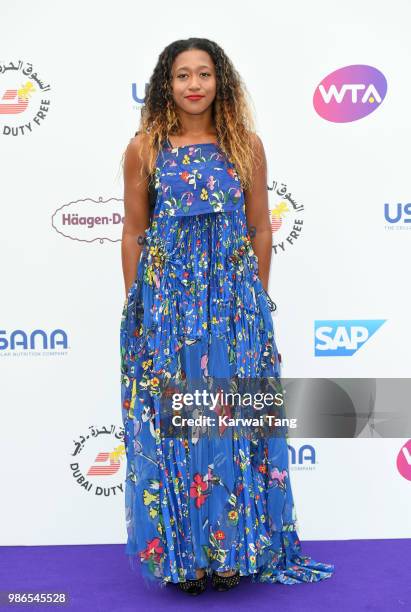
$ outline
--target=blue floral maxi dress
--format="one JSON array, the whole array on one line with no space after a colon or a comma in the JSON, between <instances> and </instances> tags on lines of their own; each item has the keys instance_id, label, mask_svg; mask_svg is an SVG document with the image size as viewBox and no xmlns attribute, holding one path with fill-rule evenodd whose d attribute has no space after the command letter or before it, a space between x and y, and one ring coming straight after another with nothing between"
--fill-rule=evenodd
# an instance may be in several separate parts
<instances>
[{"instance_id":1,"label":"blue floral maxi dress","mask_svg":"<svg viewBox=\"0 0 411 612\"><path fill-rule=\"evenodd\" d=\"M120 328L122 414L127 461L125 487L126 522L128 538L125 551L133 566L136 559L147 584L162 585L196 578L196 568L206 568L207 573L236 569L256 582L279 582L287 584L317 581L332 576L335 567L302 555L290 482L287 440L283 437L264 437L257 442L239 434L234 427L220 427L217 435L206 437L190 430L190 435L168 436L161 435L160 392L167 379L194 380L273 377L279 379L280 367L268 297L258 277L258 261L253 251L246 223L244 194L234 166L216 142L173 148L167 140L158 155L154 177L157 196L134 282L124 303Z\"/></svg>"}]
</instances>

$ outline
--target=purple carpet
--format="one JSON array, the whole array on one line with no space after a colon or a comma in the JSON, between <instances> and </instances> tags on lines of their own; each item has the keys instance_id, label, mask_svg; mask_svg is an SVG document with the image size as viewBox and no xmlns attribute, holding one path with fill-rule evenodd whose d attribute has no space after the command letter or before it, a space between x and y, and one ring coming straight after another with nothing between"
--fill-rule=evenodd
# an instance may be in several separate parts
<instances>
[{"instance_id":1,"label":"purple carpet","mask_svg":"<svg viewBox=\"0 0 411 612\"><path fill-rule=\"evenodd\" d=\"M147 590L139 576L132 573L124 552L124 545L96 545L24 547L2 547L0 558L0 591L51 592L67 592L71 601L66 606L44 605L25 605L20 607L26 610L57 609L86 610L91 612L166 611L221 610L228 606L238 611L279 611L283 612L356 611L374 611L411 610L411 540L362 540L311 542L302 542L303 553L321 561L336 564L333 578L316 583L304 583L293 585L269 584L252 584L248 578L242 578L241 584L230 592L216 593L212 589L195 598L181 592L175 586L168 586L157 591Z\"/></svg>"}]
</instances>

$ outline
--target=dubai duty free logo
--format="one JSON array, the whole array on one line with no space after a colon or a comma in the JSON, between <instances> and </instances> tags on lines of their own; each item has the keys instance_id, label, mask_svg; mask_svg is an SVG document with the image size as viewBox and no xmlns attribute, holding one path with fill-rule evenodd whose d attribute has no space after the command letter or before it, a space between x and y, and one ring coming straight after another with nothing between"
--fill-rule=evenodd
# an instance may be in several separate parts
<instances>
[{"instance_id":1,"label":"dubai duty free logo","mask_svg":"<svg viewBox=\"0 0 411 612\"><path fill-rule=\"evenodd\" d=\"M315 90L313 98L314 109L320 117L331 122L340 123L351 122L361 119L375 111L382 104L387 92L387 81L383 73L374 67L366 65L350 65L336 70L324 77Z\"/></svg>"},{"instance_id":2,"label":"dubai duty free logo","mask_svg":"<svg viewBox=\"0 0 411 612\"><path fill-rule=\"evenodd\" d=\"M304 222L304 204L297 201L285 183L279 183L273 180L271 186L268 186L269 210L272 238L272 248L275 255L279 254L294 245L301 236Z\"/></svg>"},{"instance_id":3,"label":"dubai duty free logo","mask_svg":"<svg viewBox=\"0 0 411 612\"><path fill-rule=\"evenodd\" d=\"M49 93L50 85L45 83L31 63L19 60L14 62L8 62L0 61L0 113L1 133L5 136L25 136L41 125L48 115L50 103Z\"/></svg>"},{"instance_id":4,"label":"dubai duty free logo","mask_svg":"<svg viewBox=\"0 0 411 612\"><path fill-rule=\"evenodd\" d=\"M88 433L79 436L78 440L74 440L74 449L71 455L70 468L73 478L80 487L98 497L112 497L119 493L123 493L123 481L121 466L127 457L124 444L124 427L113 425L100 427L90 426Z\"/></svg>"}]
</instances>

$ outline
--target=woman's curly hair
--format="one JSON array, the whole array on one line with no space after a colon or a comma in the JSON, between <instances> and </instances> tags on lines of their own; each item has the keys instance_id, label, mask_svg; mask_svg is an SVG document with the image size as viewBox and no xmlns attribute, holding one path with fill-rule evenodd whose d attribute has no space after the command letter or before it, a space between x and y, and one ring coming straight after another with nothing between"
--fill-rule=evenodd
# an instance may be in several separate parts
<instances>
[{"instance_id":1,"label":"woman's curly hair","mask_svg":"<svg viewBox=\"0 0 411 612\"><path fill-rule=\"evenodd\" d=\"M221 47L209 39L192 37L187 39L174 41L161 52L147 87L138 131L148 135L149 158L148 156L149 174L154 173L157 156L163 142L172 134L179 134L181 127L173 98L171 85L173 62L179 53L193 49L198 49L207 52L214 62L216 73L216 94L213 103L212 114L217 134L217 140L221 148L235 167L243 188L247 189L251 183L253 165L256 160L256 152L252 145L252 135L255 131L253 118L248 101L248 92L239 74ZM142 154L143 142L140 142L140 157Z\"/></svg>"}]
</instances>

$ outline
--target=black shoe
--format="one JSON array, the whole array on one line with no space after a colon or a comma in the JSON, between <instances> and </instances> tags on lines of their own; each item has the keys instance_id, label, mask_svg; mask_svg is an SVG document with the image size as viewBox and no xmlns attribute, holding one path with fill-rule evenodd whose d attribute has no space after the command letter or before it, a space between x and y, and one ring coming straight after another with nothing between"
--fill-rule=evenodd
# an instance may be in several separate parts
<instances>
[{"instance_id":1,"label":"black shoe","mask_svg":"<svg viewBox=\"0 0 411 612\"><path fill-rule=\"evenodd\" d=\"M183 591L191 595L198 595L206 590L207 580L207 576L205 572L202 577L198 579L192 579L181 582L178 583L178 587Z\"/></svg>"},{"instance_id":2,"label":"black shoe","mask_svg":"<svg viewBox=\"0 0 411 612\"><path fill-rule=\"evenodd\" d=\"M215 572L212 573L212 585L215 590L220 591L226 591L238 585L240 581L240 575L238 571L234 575L230 576L223 576L219 575Z\"/></svg>"}]
</instances>

